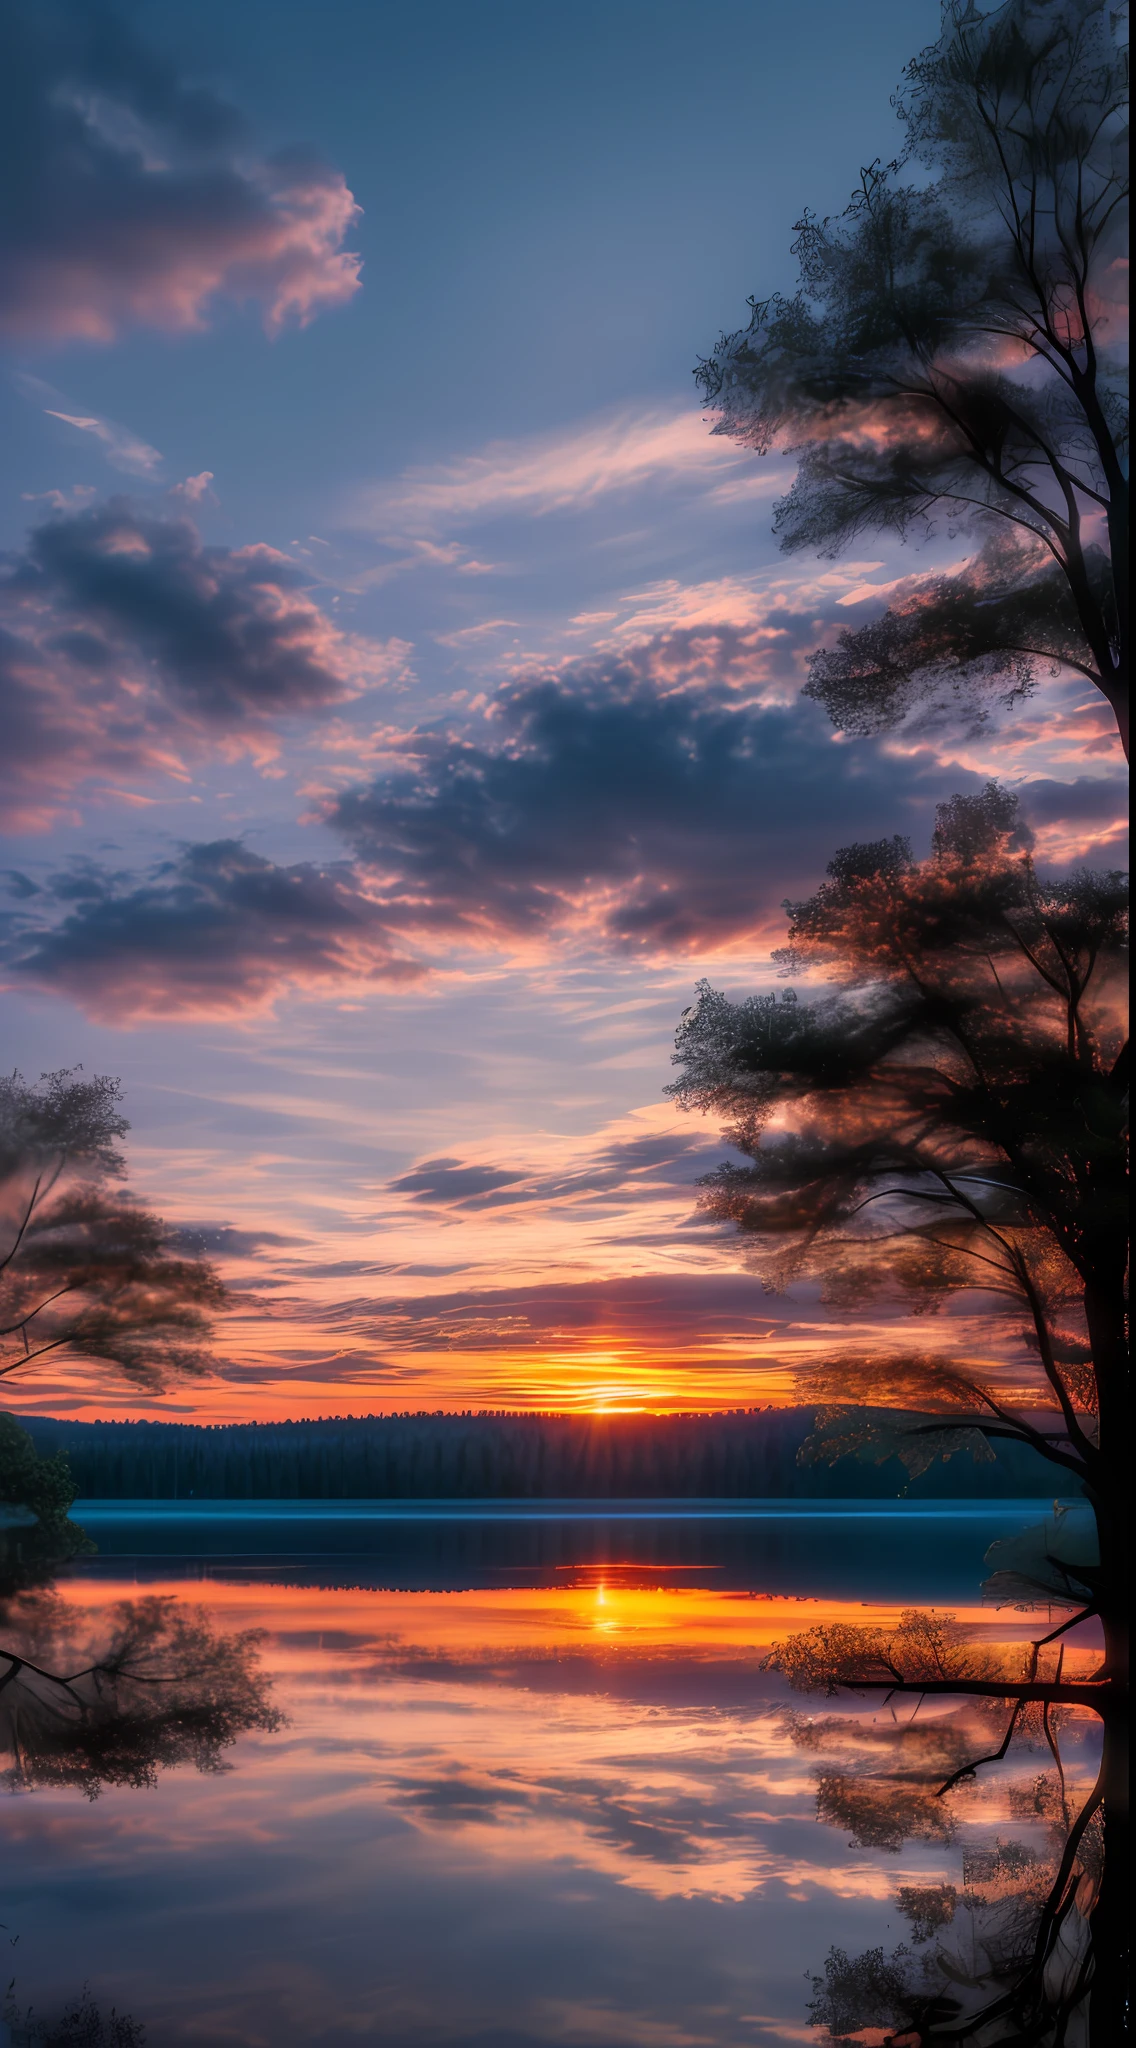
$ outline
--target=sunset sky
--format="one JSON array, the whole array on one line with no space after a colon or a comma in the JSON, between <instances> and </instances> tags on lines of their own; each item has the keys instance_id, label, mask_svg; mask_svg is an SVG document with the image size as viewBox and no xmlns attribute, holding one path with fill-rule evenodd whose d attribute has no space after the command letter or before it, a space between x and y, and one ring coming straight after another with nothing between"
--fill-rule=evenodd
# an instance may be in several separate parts
<instances>
[{"instance_id":1,"label":"sunset sky","mask_svg":"<svg viewBox=\"0 0 1136 2048\"><path fill-rule=\"evenodd\" d=\"M1086 687L1048 679L1026 717L965 735L846 742L798 692L808 651L879 609L903 577L961 559L962 539L834 562L778 554L770 519L793 471L710 434L689 373L755 294L794 288L793 221L842 208L860 166L900 146L889 98L905 59L938 31L933 0L872 0L871 18L834 0L451 2L149 0L127 11L44 3L15 12L3 77L0 331L5 465L2 606L5 1061L29 1074L76 1064L123 1078L133 1184L252 1297L222 1333L218 1380L147 1403L85 1372L48 1370L4 1397L38 1412L263 1418L437 1407L741 1406L785 1395L788 1368L834 1329L814 1300L765 1297L730 1239L696 1216L693 1183L721 1154L717 1133L664 1101L675 1025L702 975L738 994L769 986L783 900L811 889L838 845L900 831L925 851L937 801L998 775L1019 790L1043 860L1121 862L1124 795L1110 717Z\"/></svg>"}]
</instances>

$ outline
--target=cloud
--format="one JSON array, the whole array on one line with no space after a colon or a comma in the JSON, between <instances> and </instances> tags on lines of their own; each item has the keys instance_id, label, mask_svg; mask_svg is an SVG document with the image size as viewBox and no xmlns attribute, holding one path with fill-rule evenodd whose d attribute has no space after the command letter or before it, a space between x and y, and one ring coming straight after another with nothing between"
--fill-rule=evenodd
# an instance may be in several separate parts
<instances>
[{"instance_id":1,"label":"cloud","mask_svg":"<svg viewBox=\"0 0 1136 2048\"><path fill-rule=\"evenodd\" d=\"M1107 828L1126 813L1127 784L1124 778L1117 776L1077 777L1073 782L1062 782L1047 778L1034 778L1020 785L1018 794L1031 823L1042 827L1056 823L1084 825Z\"/></svg>"},{"instance_id":2,"label":"cloud","mask_svg":"<svg viewBox=\"0 0 1136 2048\"><path fill-rule=\"evenodd\" d=\"M263 1248L293 1247L307 1241L296 1236L261 1230L248 1231L224 1222L184 1222L178 1226L173 1240L178 1247L195 1256L218 1257L253 1257Z\"/></svg>"},{"instance_id":3,"label":"cloud","mask_svg":"<svg viewBox=\"0 0 1136 2048\"><path fill-rule=\"evenodd\" d=\"M753 673L754 648L724 632L662 639L623 661L576 665L555 676L524 677L498 691L479 726L424 729L389 737L388 765L374 782L341 792L326 813L372 875L393 924L430 941L509 947L571 940L612 952L699 953L750 941L770 928L785 892L813 886L837 845L893 829L911 830L949 790L942 767L932 759L893 759L874 743L840 744L811 704L770 705L721 679L738 660ZM695 680L673 686L684 668Z\"/></svg>"},{"instance_id":4,"label":"cloud","mask_svg":"<svg viewBox=\"0 0 1136 2048\"><path fill-rule=\"evenodd\" d=\"M393 1347L399 1355L459 1347L462 1351L529 1354L543 1346L584 1345L593 1340L646 1353L661 1350L692 1356L715 1346L740 1347L734 1363L739 1370L752 1367L754 1355L744 1347L761 1345L780 1330L802 1333L831 1320L829 1312L766 1293L756 1275L717 1267L703 1272L661 1273L487 1288L472 1286L454 1292L338 1302L316 1310L314 1316L326 1328Z\"/></svg>"},{"instance_id":5,"label":"cloud","mask_svg":"<svg viewBox=\"0 0 1136 2048\"><path fill-rule=\"evenodd\" d=\"M1119 775L1092 777L1081 776L1068 783L1040 776L1016 785L1022 809L1034 830L1036 858L1048 864L1086 863L1097 868L1126 865L1129 827L1129 791L1127 777Z\"/></svg>"},{"instance_id":6,"label":"cloud","mask_svg":"<svg viewBox=\"0 0 1136 2048\"><path fill-rule=\"evenodd\" d=\"M429 1159L388 1183L391 1192L407 1194L417 1204L477 1212L492 1209L553 1202L618 1202L656 1198L672 1199L676 1189L689 1189L724 1156L721 1144L708 1149L703 1138L666 1130L612 1140L595 1147L582 1163L551 1172L519 1168L505 1168L451 1158Z\"/></svg>"},{"instance_id":7,"label":"cloud","mask_svg":"<svg viewBox=\"0 0 1136 2048\"><path fill-rule=\"evenodd\" d=\"M93 1017L130 1023L174 1017L234 1015L265 1009L285 990L415 980L423 970L395 951L374 902L361 893L349 872L304 863L281 867L231 840L189 847L175 860L162 863L142 882L84 862L57 877L45 895L68 908L56 924L18 927L9 945L10 968L17 981L71 996Z\"/></svg>"},{"instance_id":8,"label":"cloud","mask_svg":"<svg viewBox=\"0 0 1136 2048\"><path fill-rule=\"evenodd\" d=\"M24 502L44 504L57 513L72 512L87 504L98 495L94 486L75 484L64 490L55 488L39 493L25 492L20 495Z\"/></svg>"},{"instance_id":9,"label":"cloud","mask_svg":"<svg viewBox=\"0 0 1136 2048\"><path fill-rule=\"evenodd\" d=\"M389 1185L393 1191L410 1194L417 1201L448 1203L462 1203L496 1190L514 1185L527 1177L521 1172L513 1172L488 1166L462 1164L459 1160L444 1157L426 1161L409 1173L391 1181Z\"/></svg>"},{"instance_id":10,"label":"cloud","mask_svg":"<svg viewBox=\"0 0 1136 2048\"><path fill-rule=\"evenodd\" d=\"M837 847L899 829L925 844L935 803L978 778L934 753L838 740L815 705L765 701L768 656L791 666L804 615L771 628L769 641L725 628L664 635L627 656L513 680L467 721L376 735L377 777L324 800L324 819L345 837L354 858L332 867L277 867L230 840L192 847L143 878L76 868L22 904L13 961L16 974L73 996L95 1015L156 1017L261 1010L287 989L334 991L423 976L431 963L476 951L542 958L753 956L781 936L783 897L812 890ZM99 511L49 523L9 584L21 603L46 605L52 630L10 658L22 705L38 707L39 726L13 724L14 758L42 775L63 738L86 765L116 744L136 759L164 730L146 707L116 733L98 699L121 640L159 670L167 739L190 732L246 741L262 722L345 692L346 656L333 629L294 585L295 570L268 549L205 550L184 524ZM413 1201L488 1207L617 1189L634 1173L688 1176L678 1149L653 1153L615 1153L558 1176L534 1178L508 1164L431 1157L395 1186ZM1114 784L1082 778L1071 787L1049 780L1021 787L1023 806L1058 849L1103 839L1118 796ZM77 705L59 683L60 660L95 683ZM110 708L134 703L123 685Z\"/></svg>"},{"instance_id":11,"label":"cloud","mask_svg":"<svg viewBox=\"0 0 1136 2048\"><path fill-rule=\"evenodd\" d=\"M560 433L490 444L484 451L450 464L409 471L390 483L370 487L358 496L353 512L361 524L411 534L521 514L529 516L590 509L603 497L656 484L697 482L709 490L757 466L750 452L711 434L699 413L685 409L678 411L607 415ZM763 470L760 478L770 496L783 487L786 477Z\"/></svg>"},{"instance_id":12,"label":"cloud","mask_svg":"<svg viewBox=\"0 0 1136 2048\"><path fill-rule=\"evenodd\" d=\"M97 416L76 416L45 407L47 414L81 431L90 433L106 447L108 460L113 466L131 475L150 477L160 468L163 459L160 452L147 444L129 430Z\"/></svg>"},{"instance_id":13,"label":"cloud","mask_svg":"<svg viewBox=\"0 0 1136 2048\"><path fill-rule=\"evenodd\" d=\"M198 503L215 495L210 488L214 480L213 471L205 470L197 475L188 477L170 487L168 495L172 497L179 497L191 503Z\"/></svg>"},{"instance_id":14,"label":"cloud","mask_svg":"<svg viewBox=\"0 0 1136 2048\"><path fill-rule=\"evenodd\" d=\"M272 754L274 720L320 712L390 674L389 650L344 636L305 592L297 565L270 547L205 547L188 518L139 510L123 499L104 504L61 512L33 531L23 554L9 559L0 576L0 667L7 703L5 760L0 775L0 816L9 824L46 824L70 791L91 778L179 772L182 756L224 747Z\"/></svg>"},{"instance_id":15,"label":"cloud","mask_svg":"<svg viewBox=\"0 0 1136 2048\"><path fill-rule=\"evenodd\" d=\"M131 324L176 331L203 327L219 299L259 303L269 332L350 300L359 286L359 258L342 247L359 209L339 172L295 149L265 158L254 153L240 115L208 87L190 84L138 37L126 16L110 5L44 0L36 7L10 9L0 60L0 204L0 332L13 340L109 341Z\"/></svg>"}]
</instances>

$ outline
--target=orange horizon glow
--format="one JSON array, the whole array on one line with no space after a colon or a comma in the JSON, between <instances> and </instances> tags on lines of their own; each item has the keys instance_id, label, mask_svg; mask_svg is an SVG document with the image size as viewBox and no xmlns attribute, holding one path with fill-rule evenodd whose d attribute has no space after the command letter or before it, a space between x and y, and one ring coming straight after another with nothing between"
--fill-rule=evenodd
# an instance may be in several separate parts
<instances>
[{"instance_id":1,"label":"orange horizon glow","mask_svg":"<svg viewBox=\"0 0 1136 2048\"><path fill-rule=\"evenodd\" d=\"M410 1649L423 1640L452 1657L481 1652L526 1654L538 1645L547 1651L612 1646L629 1655L669 1652L708 1657L763 1652L787 1634L822 1625L895 1628L909 1601L880 1602L648 1583L658 1575L686 1568L614 1562L565 1566L577 1583L453 1591L249 1584L218 1578L153 1580L71 1579L66 1584L67 1603L95 1615L140 1592L207 1608L235 1626L287 1624L287 1641L270 1644L265 1656L270 1668L296 1674L324 1670L329 1652L317 1645L321 1630L354 1640L342 1657ZM950 1604L949 1613L976 1638L993 1644L1032 1641L1038 1618L976 1602ZM1089 1648L1066 1653L1083 1662L1098 1655ZM317 1640L309 1650L295 1640L309 1630Z\"/></svg>"}]
</instances>

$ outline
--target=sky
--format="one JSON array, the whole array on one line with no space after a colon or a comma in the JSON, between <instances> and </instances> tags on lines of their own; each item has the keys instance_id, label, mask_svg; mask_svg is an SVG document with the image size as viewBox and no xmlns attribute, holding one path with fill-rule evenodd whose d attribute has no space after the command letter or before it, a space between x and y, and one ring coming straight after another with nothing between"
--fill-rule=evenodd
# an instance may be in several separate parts
<instances>
[{"instance_id":1,"label":"sky","mask_svg":"<svg viewBox=\"0 0 1136 2048\"><path fill-rule=\"evenodd\" d=\"M122 1077L133 1187L217 1261L236 1292L213 1380L151 1402L68 1366L9 1389L12 1405L49 1413L264 1418L425 1408L723 1407L784 1398L793 1361L833 1338L834 1318L807 1295L766 1297L730 1237L699 1216L695 1181L723 1154L718 1132L665 1100L675 1026L702 976L738 995L769 986L783 900L814 888L839 845L901 831L925 851L937 801L997 776L1018 789L1046 860L1119 860L1119 758L1104 709L1067 682L981 734L847 741L798 693L808 651L882 609L899 579L958 557L959 542L874 550L837 562L778 554L770 520L793 469L710 433L690 372L756 296L794 288L793 222L842 207L862 165L899 147L891 96L905 60L938 29L930 0L784 6L763 0L393 6L388 0L83 4L25 0L10 11L0 127L0 404L4 445L0 643L7 741L1 766L4 1059L29 1075L71 1065Z\"/></svg>"}]
</instances>

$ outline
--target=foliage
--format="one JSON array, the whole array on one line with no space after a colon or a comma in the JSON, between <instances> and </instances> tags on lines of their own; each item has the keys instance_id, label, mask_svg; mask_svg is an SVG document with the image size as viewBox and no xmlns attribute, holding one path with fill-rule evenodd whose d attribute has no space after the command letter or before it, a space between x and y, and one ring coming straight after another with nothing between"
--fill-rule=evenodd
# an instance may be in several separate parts
<instances>
[{"instance_id":1,"label":"foliage","mask_svg":"<svg viewBox=\"0 0 1136 2048\"><path fill-rule=\"evenodd\" d=\"M847 731L868 732L891 726L917 704L968 704L980 718L992 692L1009 702L1031 689L1038 667L1066 666L1090 679L1114 707L1127 746L1128 637L1126 415L1121 303L1127 196L1127 66L1113 17L1100 0L1008 0L988 13L947 0L942 37L909 65L896 105L907 139L896 162L868 166L844 214L824 221L807 212L796 226L801 285L795 297L752 300L749 326L722 339L697 374L720 431L764 452L775 446L799 455L798 479L775 515L783 546L839 554L865 533L973 532L979 547L960 571L919 577L889 612L815 657L808 690Z\"/></svg>"},{"instance_id":2,"label":"foliage","mask_svg":"<svg viewBox=\"0 0 1136 2048\"><path fill-rule=\"evenodd\" d=\"M101 1637L90 1635L91 1621L50 1591L23 1592L6 1600L0 1625L0 1747L10 1759L5 1776L11 1789L74 1786L93 1800L105 1786L151 1787L162 1770L188 1763L204 1773L226 1769L224 1753L243 1732L279 1728L281 1718L268 1700L268 1682L256 1664L263 1631L217 1632L204 1610L184 1607L171 1598L154 1596L115 1604Z\"/></svg>"},{"instance_id":3,"label":"foliage","mask_svg":"<svg viewBox=\"0 0 1136 2048\"><path fill-rule=\"evenodd\" d=\"M1049 1751L1055 1779L1033 1814L1052 1830L1047 1855L1001 1850L981 1883L974 1867L939 1937L915 1900L916 1948L851 1958L835 1951L814 1987L813 2017L840 2038L879 2026L910 2047L1083 2042L1090 1986L1095 2034L1111 2039L1126 1998L1125 1949L1128 1497L1131 1454L1126 1315L1127 1048L1122 1034L1127 903L1123 877L1082 872L1058 882L1037 875L1013 797L994 785L940 807L930 858L917 863L902 839L843 850L810 900L792 906L782 972L828 976L830 986L804 1002L791 990L734 1004L705 985L678 1030L679 1102L726 1113L728 1138L748 1163L724 1165L704 1183L706 1208L739 1228L750 1260L771 1288L810 1278L842 1309L881 1295L886 1309L934 1315L964 1292L989 1310L990 1356L976 1359L914 1345L828 1356L798 1373L798 1393L819 1406L803 1460L900 1458L913 1477L938 1456L1014 1439L1083 1484L1088 1502L990 1548L988 1592L1019 1605L1062 1609L1065 1617L1024 1648L977 1641L950 1616L905 1612L895 1628L819 1625L777 1645L769 1660L794 1689L933 1703L936 1711L918 1722L792 1721L794 1740L827 1756L817 1778L817 1814L863 1845L894 1853L906 1839L948 1845L975 1774L1031 1747ZM1072 1796L1059 1750L1060 1728L1069 1715L1099 1715L1105 1742L1097 1779ZM1066 1632L1094 1614L1103 1626L1104 1656L1097 1669L1066 1668Z\"/></svg>"},{"instance_id":4,"label":"foliage","mask_svg":"<svg viewBox=\"0 0 1136 2048\"><path fill-rule=\"evenodd\" d=\"M210 1313L225 1305L225 1293L213 1269L205 1261L178 1256L172 1229L127 1196L107 1187L126 1171L118 1146L128 1127L118 1110L119 1084L102 1076L88 1081L69 1071L43 1075L33 1086L16 1073L0 1081L0 1216L8 1238L0 1260L0 1378L54 1354L112 1365L135 1386L160 1389L170 1378L203 1375L209 1368Z\"/></svg>"},{"instance_id":5,"label":"foliage","mask_svg":"<svg viewBox=\"0 0 1136 2048\"><path fill-rule=\"evenodd\" d=\"M1036 874L1012 796L995 786L940 806L932 856L919 864L901 839L845 849L830 863L828 880L809 901L790 907L789 944L780 957L785 972L826 971L837 989L805 1003L791 990L734 1004L705 984L678 1029L676 1060L684 1072L671 1091L685 1107L725 1111L728 1138L750 1163L722 1165L705 1184L705 1208L741 1228L751 1262L773 1288L816 1276L829 1299L848 1306L881 1292L922 1313L938 1311L958 1290L981 1288L990 1307L1006 1312L1022 1346L1008 1389L994 1365L924 1353L839 1356L800 1374L800 1393L823 1406L814 1453L889 1455L897 1448L915 1473L935 1454L972 1446L976 1436L1018 1438L1079 1475L1099 1466L1099 1398L1127 1374L1123 1343L1126 1254L1126 1061L1119 1008L1128 916L1124 878L1083 872L1056 883Z\"/></svg>"},{"instance_id":6,"label":"foliage","mask_svg":"<svg viewBox=\"0 0 1136 2048\"><path fill-rule=\"evenodd\" d=\"M38 1454L33 1440L10 1415L0 1412L0 1506L24 1508L40 1522L51 1524L65 1519L76 1493L66 1455L58 1451L53 1457L44 1457Z\"/></svg>"},{"instance_id":7,"label":"foliage","mask_svg":"<svg viewBox=\"0 0 1136 2048\"><path fill-rule=\"evenodd\" d=\"M63 1563L94 1548L84 1531L67 1516L77 1491L65 1452L58 1450L50 1458L39 1454L32 1437L10 1416L0 1412L0 1592L40 1583Z\"/></svg>"},{"instance_id":8,"label":"foliage","mask_svg":"<svg viewBox=\"0 0 1136 2048\"><path fill-rule=\"evenodd\" d=\"M862 1627L845 1623L823 1624L793 1636L769 1654L770 1667L782 1671L794 1690L835 1693L845 1687L882 1684L887 1689L913 1683L967 1680L996 1681L1005 1677L1016 1680L1024 1676L1024 1659L1017 1659L1017 1667L1007 1671L1003 1655L994 1649L976 1648L952 1616L905 1609L894 1629Z\"/></svg>"},{"instance_id":9,"label":"foliage","mask_svg":"<svg viewBox=\"0 0 1136 2048\"><path fill-rule=\"evenodd\" d=\"M113 2008L106 2015L86 1989L55 2018L41 2017L32 2009L21 2013L11 1998L0 2016L8 2025L11 2048L144 2048L146 2038L145 2029L128 2015L120 2014Z\"/></svg>"},{"instance_id":10,"label":"foliage","mask_svg":"<svg viewBox=\"0 0 1136 2048\"><path fill-rule=\"evenodd\" d=\"M43 1449L65 1449L78 1492L89 1498L357 1498L412 1499L767 1497L865 1498L895 1495L904 1466L863 1456L858 1437L850 1441L852 1456L833 1463L838 1450L815 1456L816 1410L793 1406L706 1414L629 1414L588 1415L415 1413L302 1421L201 1424L148 1421L91 1422L27 1417L27 1429ZM930 1467L917 1490L921 1497L945 1492L1021 1498L1044 1496L1049 1484L1047 1469L1030 1446L1004 1443L980 1471L965 1463L960 1476L934 1467L919 1438L919 1455ZM905 1463L915 1454L902 1444Z\"/></svg>"}]
</instances>

